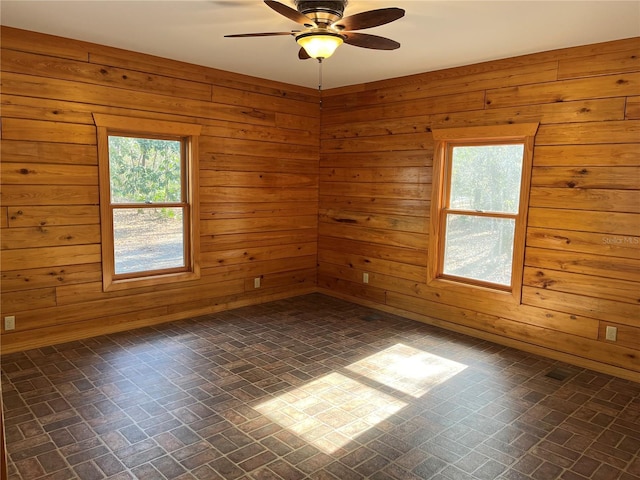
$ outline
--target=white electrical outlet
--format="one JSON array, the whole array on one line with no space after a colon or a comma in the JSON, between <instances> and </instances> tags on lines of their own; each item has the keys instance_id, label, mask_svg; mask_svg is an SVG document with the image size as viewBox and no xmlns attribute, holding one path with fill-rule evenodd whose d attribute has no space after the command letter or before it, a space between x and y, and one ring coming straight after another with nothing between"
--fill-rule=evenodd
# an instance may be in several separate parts
<instances>
[{"instance_id":1,"label":"white electrical outlet","mask_svg":"<svg viewBox=\"0 0 640 480\"><path fill-rule=\"evenodd\" d=\"M255 279L254 277L254 288L260 288L261 284L261 279L260 277L256 277Z\"/></svg>"},{"instance_id":2,"label":"white electrical outlet","mask_svg":"<svg viewBox=\"0 0 640 480\"><path fill-rule=\"evenodd\" d=\"M15 329L15 316L7 316L5 317L4 318L4 326L6 331L13 330Z\"/></svg>"},{"instance_id":3,"label":"white electrical outlet","mask_svg":"<svg viewBox=\"0 0 640 480\"><path fill-rule=\"evenodd\" d=\"M617 328L612 326L607 326L605 336L606 340L612 341L616 341L617 339Z\"/></svg>"},{"instance_id":4,"label":"white electrical outlet","mask_svg":"<svg viewBox=\"0 0 640 480\"><path fill-rule=\"evenodd\" d=\"M363 272L363 283L368 284L369 282L369 274L365 272L364 274Z\"/></svg>"}]
</instances>

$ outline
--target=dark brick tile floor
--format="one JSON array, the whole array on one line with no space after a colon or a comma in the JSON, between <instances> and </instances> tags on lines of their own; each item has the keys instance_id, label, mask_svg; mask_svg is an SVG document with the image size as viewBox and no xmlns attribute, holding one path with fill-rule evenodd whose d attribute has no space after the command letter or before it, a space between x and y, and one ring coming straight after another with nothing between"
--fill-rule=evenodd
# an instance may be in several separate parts
<instances>
[{"instance_id":1,"label":"dark brick tile floor","mask_svg":"<svg viewBox=\"0 0 640 480\"><path fill-rule=\"evenodd\" d=\"M2 356L2 380L10 477L15 480L58 479L239 479L259 479L492 480L613 480L640 480L640 385L390 315L321 295L315 294L164 325ZM559 372L564 379L549 378L548 372Z\"/></svg>"}]
</instances>

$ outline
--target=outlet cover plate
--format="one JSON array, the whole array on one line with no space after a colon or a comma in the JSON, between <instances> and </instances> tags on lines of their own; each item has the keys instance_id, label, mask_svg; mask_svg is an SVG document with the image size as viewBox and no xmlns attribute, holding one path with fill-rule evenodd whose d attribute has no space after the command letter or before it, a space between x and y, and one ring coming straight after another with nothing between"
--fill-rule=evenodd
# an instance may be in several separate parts
<instances>
[{"instance_id":1,"label":"outlet cover plate","mask_svg":"<svg viewBox=\"0 0 640 480\"><path fill-rule=\"evenodd\" d=\"M8 316L4 317L4 326L5 331L15 330L15 316Z\"/></svg>"},{"instance_id":2,"label":"outlet cover plate","mask_svg":"<svg viewBox=\"0 0 640 480\"><path fill-rule=\"evenodd\" d=\"M615 342L617 339L617 328L612 326L607 326L606 329L605 336L606 340L613 341Z\"/></svg>"}]
</instances>

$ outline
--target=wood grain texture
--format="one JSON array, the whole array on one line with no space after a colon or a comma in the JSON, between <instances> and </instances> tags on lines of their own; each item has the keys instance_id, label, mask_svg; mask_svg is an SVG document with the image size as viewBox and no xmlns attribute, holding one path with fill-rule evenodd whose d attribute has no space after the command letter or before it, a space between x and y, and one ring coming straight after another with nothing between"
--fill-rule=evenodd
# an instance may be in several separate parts
<instances>
[{"instance_id":1,"label":"wood grain texture","mask_svg":"<svg viewBox=\"0 0 640 480\"><path fill-rule=\"evenodd\" d=\"M474 335L546 350L600 367L603 371L623 369L636 376L640 370L640 344L635 343L640 325L639 297L640 285L640 130L640 64L638 60L638 38L537 54L330 90L323 101L320 160L319 287L330 293ZM475 292L451 282L428 282L427 261L436 253L432 236L408 225L428 225L434 216L430 210L439 177L433 170L434 146L429 139L418 145L414 139L447 129L466 127L495 132L496 127L531 122L540 123L534 144L524 253L523 290L517 301L508 301L503 293L480 288ZM605 324L620 325L620 342L605 342L602 333ZM362 275L369 272L369 284L363 284Z\"/></svg>"},{"instance_id":2,"label":"wood grain texture","mask_svg":"<svg viewBox=\"0 0 640 480\"><path fill-rule=\"evenodd\" d=\"M16 314L17 330L2 333L3 351L9 352L248 305L319 290L450 329L630 378L640 372L638 290L640 283L640 178L640 68L638 64L638 38L546 52L324 91L321 112L318 91L117 49L2 27L2 194L1 198L3 314ZM94 113L200 125L198 194L201 258L201 278L178 285L148 286L106 293L101 290L99 191ZM465 295L454 287L434 287L427 284L428 249L434 149L432 130L454 127L488 127L514 123L540 123L533 153L522 294L520 303L506 302L500 294ZM609 325L618 327L618 342L605 341L604 330ZM369 284L362 283L362 273L369 272ZM254 288L254 278L261 277L262 287Z\"/></svg>"},{"instance_id":3,"label":"wood grain texture","mask_svg":"<svg viewBox=\"0 0 640 480\"><path fill-rule=\"evenodd\" d=\"M2 314L16 315L16 331L2 333L3 352L11 351L167 321L308 292L316 288L317 216L319 142L319 100L317 91L101 46L2 27L2 209ZM101 127L144 129L147 133L168 126L181 135L200 134L200 141L191 147L201 163L189 183L195 188L193 211L194 250L203 254L198 263L201 277L164 285L130 284L113 291L103 292L103 280L96 119ZM260 289L252 288L255 277L263 279Z\"/></svg>"}]
</instances>

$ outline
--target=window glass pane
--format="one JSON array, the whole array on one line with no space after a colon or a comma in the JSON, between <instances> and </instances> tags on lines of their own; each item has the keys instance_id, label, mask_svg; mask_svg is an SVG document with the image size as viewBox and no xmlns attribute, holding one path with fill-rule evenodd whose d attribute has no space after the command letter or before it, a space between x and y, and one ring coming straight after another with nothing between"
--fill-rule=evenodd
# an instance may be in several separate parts
<instances>
[{"instance_id":1,"label":"window glass pane","mask_svg":"<svg viewBox=\"0 0 640 480\"><path fill-rule=\"evenodd\" d=\"M182 197L181 168L181 148L182 142L175 140L167 140L129 137L109 136L109 156L111 199L112 203L146 203L181 202Z\"/></svg>"},{"instance_id":2,"label":"window glass pane","mask_svg":"<svg viewBox=\"0 0 640 480\"><path fill-rule=\"evenodd\" d=\"M183 208L129 208L127 209L115 209L113 213L114 219L114 242L115 274L121 274L184 267L184 235Z\"/></svg>"},{"instance_id":3,"label":"window glass pane","mask_svg":"<svg viewBox=\"0 0 640 480\"><path fill-rule=\"evenodd\" d=\"M467 146L453 147L450 201L450 208L457 209L490 212L517 213L519 206L520 187L524 146L520 144L507 144L503 145Z\"/></svg>"},{"instance_id":4,"label":"window glass pane","mask_svg":"<svg viewBox=\"0 0 640 480\"><path fill-rule=\"evenodd\" d=\"M513 219L496 218L447 214L443 274L452 275L507 286L511 284L513 250L515 223Z\"/></svg>"}]
</instances>

